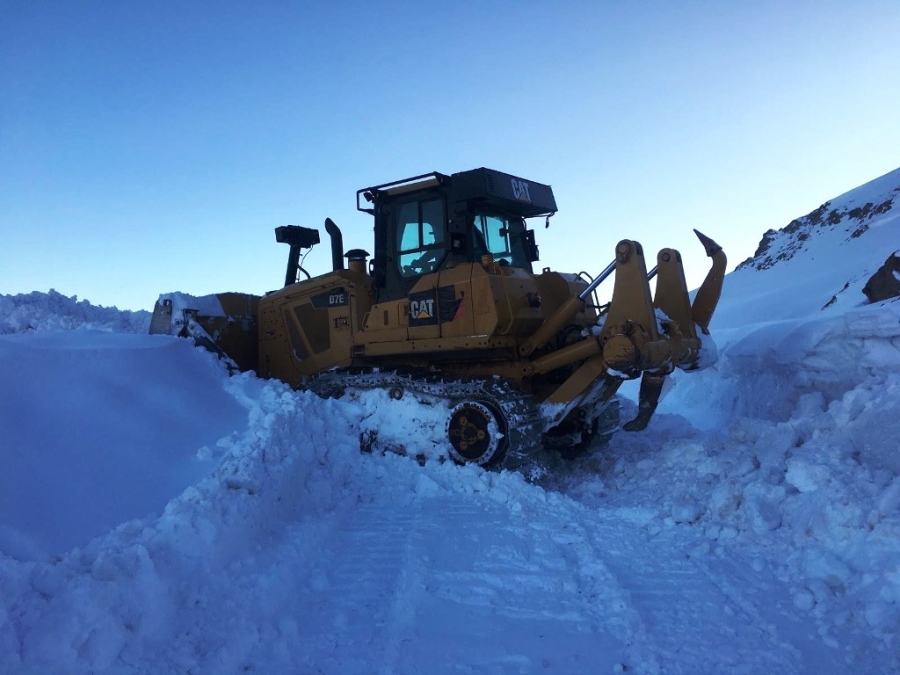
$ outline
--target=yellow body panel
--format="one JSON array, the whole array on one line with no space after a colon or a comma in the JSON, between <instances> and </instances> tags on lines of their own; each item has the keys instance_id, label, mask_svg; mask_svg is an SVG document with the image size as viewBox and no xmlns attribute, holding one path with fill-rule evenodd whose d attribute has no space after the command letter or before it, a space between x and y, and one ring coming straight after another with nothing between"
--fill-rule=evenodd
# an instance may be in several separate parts
<instances>
[{"instance_id":1,"label":"yellow body panel","mask_svg":"<svg viewBox=\"0 0 900 675\"><path fill-rule=\"evenodd\" d=\"M260 303L260 375L276 377L296 386L307 378L330 368L358 365L404 365L429 365L437 362L446 371L500 375L522 381L524 369L516 354L518 345L535 331L561 303L586 285L570 275L547 272L537 276L522 270L493 263L457 265L423 277L410 290L408 297L374 303L371 279L365 274L341 270L289 286L262 299ZM573 320L585 326L596 320L594 310L586 309Z\"/></svg>"}]
</instances>

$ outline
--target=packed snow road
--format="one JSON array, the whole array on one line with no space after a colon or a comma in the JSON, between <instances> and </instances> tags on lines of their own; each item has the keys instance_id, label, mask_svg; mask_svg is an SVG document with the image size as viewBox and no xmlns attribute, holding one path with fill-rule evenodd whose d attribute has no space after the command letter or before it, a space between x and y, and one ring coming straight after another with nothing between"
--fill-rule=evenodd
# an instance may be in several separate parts
<instances>
[{"instance_id":1,"label":"packed snow road","mask_svg":"<svg viewBox=\"0 0 900 675\"><path fill-rule=\"evenodd\" d=\"M425 495L412 504L360 508L338 527L334 541L325 545L324 568L318 571L317 586L303 605L313 608L302 623L322 628L307 637L314 660L306 664L330 672L369 672L373 659L388 672L618 672L774 672L785 673L822 672L804 653L812 642L822 650L822 642L785 632L764 616L767 606L789 597L780 585L720 586L711 573L686 556L671 536L650 540L639 525L621 519L616 513L589 513L566 498L537 491L523 500L521 485L513 502L500 503L490 494L466 497Z\"/></svg>"}]
</instances>

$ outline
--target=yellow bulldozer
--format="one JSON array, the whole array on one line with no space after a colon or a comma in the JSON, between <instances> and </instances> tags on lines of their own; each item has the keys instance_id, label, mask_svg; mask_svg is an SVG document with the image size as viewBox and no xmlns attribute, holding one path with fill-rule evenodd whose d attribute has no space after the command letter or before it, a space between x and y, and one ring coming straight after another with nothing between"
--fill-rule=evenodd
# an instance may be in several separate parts
<instances>
[{"instance_id":1,"label":"yellow bulldozer","mask_svg":"<svg viewBox=\"0 0 900 675\"><path fill-rule=\"evenodd\" d=\"M276 241L290 246L284 287L262 297L232 293L190 299L177 294L161 296L153 313L151 332L187 336L228 358L236 367L326 396L342 396L349 390L381 388L394 400L410 396L447 401L446 454L457 462L493 467L519 465L543 447L569 454L587 446L598 434L644 430L656 409L665 379L676 367L689 371L701 367L714 349L704 340L722 288L727 257L715 242L695 230L713 265L691 304L679 252L663 248L649 273L641 244L625 239L616 245L614 260L597 276L534 269L539 249L527 219L551 217L558 210L551 187L484 167L449 175L434 172L358 190L357 209L374 217L374 256L361 249L344 250L340 229L328 218L324 223L331 240L332 271L313 278L301 267L301 253L320 242L318 230L290 225L275 228ZM641 377L637 417L619 427L616 393L623 381ZM610 302L598 303L597 287L614 274ZM655 297L649 283L655 278Z\"/></svg>"}]
</instances>

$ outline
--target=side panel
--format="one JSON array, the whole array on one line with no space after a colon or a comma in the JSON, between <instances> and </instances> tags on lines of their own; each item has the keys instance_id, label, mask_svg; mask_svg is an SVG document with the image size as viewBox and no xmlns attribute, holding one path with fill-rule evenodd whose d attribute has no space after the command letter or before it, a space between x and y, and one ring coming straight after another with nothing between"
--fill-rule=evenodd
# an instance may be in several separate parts
<instances>
[{"instance_id":1,"label":"side panel","mask_svg":"<svg viewBox=\"0 0 900 675\"><path fill-rule=\"evenodd\" d=\"M472 265L472 294L474 310L474 330L477 335L495 335L512 336L524 339L534 331L542 323L544 316L533 275L521 269L504 267L496 264L485 266Z\"/></svg>"},{"instance_id":2,"label":"side panel","mask_svg":"<svg viewBox=\"0 0 900 675\"><path fill-rule=\"evenodd\" d=\"M523 339L530 335L540 326L544 319L544 312L542 308L534 276L520 269L502 267L497 265L490 276L493 295L496 304L499 321L497 330L498 334L516 336Z\"/></svg>"},{"instance_id":3,"label":"side panel","mask_svg":"<svg viewBox=\"0 0 900 675\"><path fill-rule=\"evenodd\" d=\"M546 271L535 277L535 280L545 314L549 316L568 299L576 296L586 287L587 282L573 274ZM598 316L595 308L586 305L585 309L576 314L574 321L579 325L586 326L596 322Z\"/></svg>"},{"instance_id":4,"label":"side panel","mask_svg":"<svg viewBox=\"0 0 900 675\"><path fill-rule=\"evenodd\" d=\"M523 270L496 264L473 264L467 263L443 269L439 273L423 276L404 299L375 304L366 318L363 331L355 336L359 355L394 355L431 353L477 349L509 349L531 334L543 322L545 311L542 307L535 276ZM567 289L567 283L560 281L562 287Z\"/></svg>"},{"instance_id":5,"label":"side panel","mask_svg":"<svg viewBox=\"0 0 900 675\"><path fill-rule=\"evenodd\" d=\"M369 312L372 301L371 282L368 277L348 270L340 270L310 280L289 286L262 299L260 303L260 374L267 377L276 377L294 386L298 385L304 378L336 366L348 366L351 360L354 334L361 330L365 314Z\"/></svg>"},{"instance_id":6,"label":"side panel","mask_svg":"<svg viewBox=\"0 0 900 675\"><path fill-rule=\"evenodd\" d=\"M438 312L442 337L446 338L463 337L470 337L475 335L474 301L471 281L473 266L468 264L464 264L445 270L441 273L437 290Z\"/></svg>"},{"instance_id":7,"label":"side panel","mask_svg":"<svg viewBox=\"0 0 900 675\"><path fill-rule=\"evenodd\" d=\"M380 302L372 305L371 309L365 317L362 326L362 332L355 337L358 344L373 342L402 341L408 339L408 303L403 300Z\"/></svg>"}]
</instances>

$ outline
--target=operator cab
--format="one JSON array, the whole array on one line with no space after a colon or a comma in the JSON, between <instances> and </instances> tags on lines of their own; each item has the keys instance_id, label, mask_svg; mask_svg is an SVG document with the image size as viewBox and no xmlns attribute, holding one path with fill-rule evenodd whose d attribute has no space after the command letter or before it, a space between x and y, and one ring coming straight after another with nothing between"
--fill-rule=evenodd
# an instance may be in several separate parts
<instances>
[{"instance_id":1,"label":"operator cab","mask_svg":"<svg viewBox=\"0 0 900 675\"><path fill-rule=\"evenodd\" d=\"M378 302L405 297L422 276L463 263L482 263L489 254L493 261L532 272L532 263L539 258L533 231L527 229L525 218L554 215L556 204L550 187L496 171L481 168L447 176L436 172L359 190L357 194L357 209L375 216L375 253L371 265ZM372 206L363 208L360 197Z\"/></svg>"}]
</instances>

